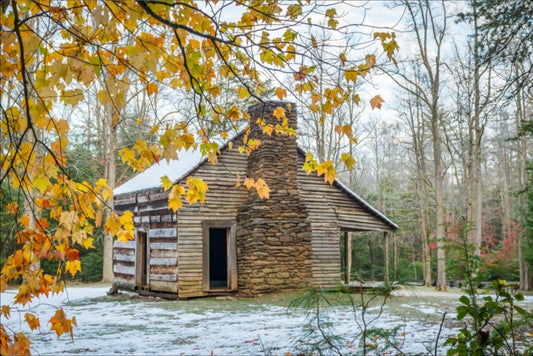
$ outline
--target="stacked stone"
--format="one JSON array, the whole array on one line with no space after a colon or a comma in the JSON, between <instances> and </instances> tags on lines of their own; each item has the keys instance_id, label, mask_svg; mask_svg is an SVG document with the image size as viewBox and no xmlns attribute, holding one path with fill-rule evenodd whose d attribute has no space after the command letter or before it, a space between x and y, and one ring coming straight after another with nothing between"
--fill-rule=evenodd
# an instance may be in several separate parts
<instances>
[{"instance_id":1,"label":"stacked stone","mask_svg":"<svg viewBox=\"0 0 533 356\"><path fill-rule=\"evenodd\" d=\"M262 178L270 188L270 199L262 200L252 188L249 192L248 201L239 209L237 233L237 257L239 288L240 294L253 295L287 289L304 288L311 280L311 264L310 260L311 242L311 229L308 219L308 212L300 196L297 184L297 175L298 163L296 137L273 132L271 136L262 133L262 128L256 123L258 118L263 119L267 125L275 126L282 123L271 113L280 106L285 109L290 128L297 129L297 117L295 107L283 102L272 101L254 105L248 109L251 119L250 139L261 139L261 145L253 151L248 158L248 176L256 180Z\"/></svg>"}]
</instances>

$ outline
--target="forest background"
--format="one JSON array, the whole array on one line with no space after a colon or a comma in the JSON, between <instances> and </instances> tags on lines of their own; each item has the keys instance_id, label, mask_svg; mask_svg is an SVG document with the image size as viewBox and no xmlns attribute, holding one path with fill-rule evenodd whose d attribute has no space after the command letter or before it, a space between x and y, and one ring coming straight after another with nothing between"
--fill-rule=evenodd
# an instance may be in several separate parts
<instances>
[{"instance_id":1,"label":"forest background","mask_svg":"<svg viewBox=\"0 0 533 356\"><path fill-rule=\"evenodd\" d=\"M53 1L2 1L2 64L1 232L2 289L9 280L21 282L17 299L22 304L39 294L61 290L64 278L80 278L87 281L112 280L112 238L132 239L130 216L114 216L110 192L137 172L164 159L179 158L180 149L197 148L215 164L219 137L225 138L247 123L246 107L257 100L287 100L295 103L301 120L298 142L309 152L305 169L323 175L327 182L336 176L402 227L389 241L373 234L354 234L352 275L360 279L420 280L444 290L450 280L464 280L464 268L455 245L464 238L469 241L482 264L478 272L484 279L517 280L523 289L531 289L533 194L529 172L533 107L532 52L533 14L526 1L364 3L250 2L240 8L232 2L204 3ZM163 179L161 184L171 191L170 207L178 209L183 200L194 203L203 200L208 191L197 178L191 179L187 193ZM67 332L71 326L64 315L57 313L52 326ZM287 134L283 112L278 112L280 127L265 127L264 132ZM263 185L236 178L236 182L265 195ZM243 141L243 154L260 143ZM36 325L34 316L25 320Z\"/></svg>"}]
</instances>

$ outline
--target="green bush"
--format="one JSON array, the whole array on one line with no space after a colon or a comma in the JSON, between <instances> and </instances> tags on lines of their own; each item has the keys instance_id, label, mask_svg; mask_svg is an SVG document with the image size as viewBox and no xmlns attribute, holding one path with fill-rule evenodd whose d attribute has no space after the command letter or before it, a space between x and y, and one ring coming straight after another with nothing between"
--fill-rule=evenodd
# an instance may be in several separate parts
<instances>
[{"instance_id":1,"label":"green bush","mask_svg":"<svg viewBox=\"0 0 533 356\"><path fill-rule=\"evenodd\" d=\"M89 253L84 256L80 257L82 270L81 273L81 277L84 282L97 282L102 279L103 259L102 252L98 250Z\"/></svg>"}]
</instances>

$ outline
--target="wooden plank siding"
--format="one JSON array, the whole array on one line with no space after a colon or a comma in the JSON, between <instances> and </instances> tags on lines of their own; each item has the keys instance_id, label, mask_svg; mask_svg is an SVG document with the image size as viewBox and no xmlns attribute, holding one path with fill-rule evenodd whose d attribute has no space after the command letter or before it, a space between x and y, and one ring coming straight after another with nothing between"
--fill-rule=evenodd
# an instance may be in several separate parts
<instances>
[{"instance_id":1,"label":"wooden plank siding","mask_svg":"<svg viewBox=\"0 0 533 356\"><path fill-rule=\"evenodd\" d=\"M242 179L246 176L247 160L246 156L239 153L237 149L230 150L226 147L218 157L219 162L214 166L208 163L200 166L193 174L203 179L208 186L208 190L204 204L185 205L179 210L178 219L178 290L179 298L186 298L209 295L203 285L203 228L203 221L218 221L235 222L238 209L245 201L248 193L245 187L236 187L238 173Z\"/></svg>"},{"instance_id":2,"label":"wooden plank siding","mask_svg":"<svg viewBox=\"0 0 533 356\"><path fill-rule=\"evenodd\" d=\"M309 218L312 229L312 258L313 284L325 287L333 287L338 285L341 280L340 249L340 230L369 231L381 230L388 231L391 227L378 218L372 215L359 203L336 186L324 182L323 177L319 177L314 173L308 175L300 167L298 171L298 184L302 199L305 203L309 213ZM304 157L299 155L298 166L302 167L304 163Z\"/></svg>"}]
</instances>

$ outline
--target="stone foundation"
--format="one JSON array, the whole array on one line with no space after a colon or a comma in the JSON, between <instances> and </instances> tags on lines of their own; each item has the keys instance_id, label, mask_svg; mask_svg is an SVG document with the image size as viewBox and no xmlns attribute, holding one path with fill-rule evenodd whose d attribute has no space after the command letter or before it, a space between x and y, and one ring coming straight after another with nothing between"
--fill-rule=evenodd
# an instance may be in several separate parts
<instances>
[{"instance_id":1,"label":"stone foundation","mask_svg":"<svg viewBox=\"0 0 533 356\"><path fill-rule=\"evenodd\" d=\"M301 200L297 184L297 146L295 137L274 133L270 136L264 135L256 123L258 118L264 119L267 124L275 125L281 122L271 114L278 106L285 107L290 127L296 129L297 117L295 107L289 108L290 104L279 102L268 102L255 105L249 108L251 127L250 138L261 140L261 145L253 151L248 159L248 176L255 179L262 178L270 188L270 199L261 200L253 188L249 192L248 200L239 210L237 218L237 262L239 286L239 292L244 295L252 295L288 289L302 288L310 284L311 274L310 252L311 248L311 229L308 219L307 209Z\"/></svg>"}]
</instances>

